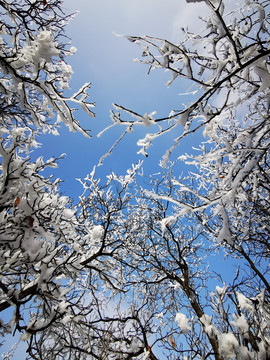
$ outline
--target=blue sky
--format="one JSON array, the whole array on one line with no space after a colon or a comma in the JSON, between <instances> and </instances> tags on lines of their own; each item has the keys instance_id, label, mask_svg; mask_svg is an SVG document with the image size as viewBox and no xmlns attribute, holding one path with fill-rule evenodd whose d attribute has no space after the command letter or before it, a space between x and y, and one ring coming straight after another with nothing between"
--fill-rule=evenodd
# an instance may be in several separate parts
<instances>
[{"instance_id":1,"label":"blue sky","mask_svg":"<svg viewBox=\"0 0 270 360\"><path fill-rule=\"evenodd\" d=\"M66 60L72 65L74 73L71 85L74 92L86 82L91 82L90 99L96 102L96 118L90 120L83 111L78 113L80 122L84 127L92 130L93 139L88 139L78 133L71 133L63 127L59 137L45 135L39 139L43 145L36 154L46 157L56 156L66 153L66 158L60 162L59 169L55 172L56 176L64 180L62 190L76 199L80 192L80 186L74 178L83 178L98 162L100 157L105 153L124 130L124 128L115 128L106 132L100 139L96 138L96 134L111 123L109 113L114 102L132 109L140 114L149 113L156 110L158 117L168 115L172 109L180 108L188 99L178 95L186 90L186 85L178 81L172 84L169 89L165 85L172 75L161 70L156 70L147 75L147 66L134 62L133 58L139 58L141 54L141 48L125 39L114 35L114 33L125 35L151 35L177 42L180 36L182 26L187 25L194 27L197 15L202 13L206 7L201 4L188 4L183 0L127 0L101 0L97 1L87 0L64 0L63 9L67 14L78 10L78 15L72 20L67 28L67 34L71 39L71 44L77 48L77 53ZM110 157L105 160L103 166L97 169L97 175L102 177L111 170L120 173L124 173L131 163L136 163L142 156L136 154L139 149L136 144L137 140L144 135L146 131L152 131L141 126L137 131L122 141ZM156 171L159 160L172 143L174 138L182 131L179 127L178 132L170 135L149 151L149 158L144 160L144 170ZM179 146L176 155L189 151L187 142Z\"/></svg>"},{"instance_id":2,"label":"blue sky","mask_svg":"<svg viewBox=\"0 0 270 360\"><path fill-rule=\"evenodd\" d=\"M157 110L157 116L162 117L168 115L171 110L181 108L183 103L190 101L188 97L178 95L186 90L186 84L178 80L167 89L165 85L172 75L161 70L156 70L147 75L147 67L134 62L133 58L139 58L142 50L136 45L123 38L115 36L114 33L126 35L150 35L164 38L177 43L181 33L181 27L187 25L195 31L199 32L200 26L198 15L203 16L206 12L206 6L202 3L188 4L184 0L63 0L63 12L68 13L78 10L78 14L70 23L66 30L68 35L71 39L71 44L77 48L77 53L66 61L72 65L74 73L71 85L74 92L86 82L91 82L90 99L96 102L96 118L89 120L84 112L79 112L80 123L83 127L92 129L92 139L85 138L82 134L69 132L67 128L63 127L58 137L45 135L39 139L42 144L41 148L32 153L33 158L43 155L45 160L53 156L60 156L63 152L67 154L66 158L60 162L58 170L51 170L63 180L62 189L67 195L74 197L75 201L82 190L76 178L84 178L99 161L100 157L107 151L122 132L123 128L110 130L100 138L96 138L96 134L111 123L109 115L113 102L117 103L142 114ZM139 149L136 145L137 140L152 129L142 127L121 142L110 157L106 158L103 166L97 169L97 175L102 178L112 170L120 174L125 172L130 165L139 161L142 157L136 154ZM144 172L158 172L158 163L164 153L181 131L179 126L178 133L171 134L158 143L154 143L149 153L149 157L144 160ZM181 143L174 154L175 158L183 153L191 151L192 146L196 147L202 138L198 136ZM216 265L225 268L228 274L234 271L226 259ZM14 359L21 360L25 358L24 350L20 347ZM13 338L9 338L0 352L7 351L13 342ZM223 286L213 281L213 285ZM180 167L179 172L186 169Z\"/></svg>"}]
</instances>

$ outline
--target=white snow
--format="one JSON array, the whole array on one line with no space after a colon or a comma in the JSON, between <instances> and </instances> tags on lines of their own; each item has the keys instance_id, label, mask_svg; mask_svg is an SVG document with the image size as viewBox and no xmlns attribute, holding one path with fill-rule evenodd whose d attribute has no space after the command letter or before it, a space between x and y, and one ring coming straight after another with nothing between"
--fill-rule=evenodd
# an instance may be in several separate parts
<instances>
[{"instance_id":1,"label":"white snow","mask_svg":"<svg viewBox=\"0 0 270 360\"><path fill-rule=\"evenodd\" d=\"M244 295L238 292L237 293L237 297L239 304L242 310L243 309L244 309L251 313L254 311L253 304L252 306L252 301L244 296Z\"/></svg>"},{"instance_id":2,"label":"white snow","mask_svg":"<svg viewBox=\"0 0 270 360\"><path fill-rule=\"evenodd\" d=\"M220 296L224 295L224 294L226 291L227 288L224 284L224 287L222 288L218 286L216 286L216 293Z\"/></svg>"},{"instance_id":3,"label":"white snow","mask_svg":"<svg viewBox=\"0 0 270 360\"><path fill-rule=\"evenodd\" d=\"M212 323L212 319L209 315L205 314L200 318L200 322L202 323L204 330L210 337L214 336L218 336L219 332L216 328Z\"/></svg>"},{"instance_id":4,"label":"white snow","mask_svg":"<svg viewBox=\"0 0 270 360\"><path fill-rule=\"evenodd\" d=\"M185 315L181 313L177 313L175 319L179 328L181 329L182 333L187 333L190 329L191 331L191 326L189 324L189 320Z\"/></svg>"},{"instance_id":5,"label":"white snow","mask_svg":"<svg viewBox=\"0 0 270 360\"><path fill-rule=\"evenodd\" d=\"M233 315L234 320L230 322L232 323L231 324L237 328L241 333L246 334L247 334L249 329L249 325L248 325L247 321L243 315L239 316L238 316L234 314Z\"/></svg>"},{"instance_id":6,"label":"white snow","mask_svg":"<svg viewBox=\"0 0 270 360\"><path fill-rule=\"evenodd\" d=\"M74 211L70 209L66 208L63 213L64 217L67 219L71 219L74 215Z\"/></svg>"},{"instance_id":7,"label":"white snow","mask_svg":"<svg viewBox=\"0 0 270 360\"><path fill-rule=\"evenodd\" d=\"M171 224L175 219L175 217L174 216L170 216L166 218L165 218L160 221L162 233L162 235L163 237L167 226Z\"/></svg>"},{"instance_id":8,"label":"white snow","mask_svg":"<svg viewBox=\"0 0 270 360\"><path fill-rule=\"evenodd\" d=\"M255 66L254 69L255 73L261 78L261 84L259 90L264 92L270 88L270 75L269 71L261 66Z\"/></svg>"},{"instance_id":9,"label":"white snow","mask_svg":"<svg viewBox=\"0 0 270 360\"><path fill-rule=\"evenodd\" d=\"M219 349L220 353L223 357L226 360L235 358L235 350L238 348L239 344L237 340L233 334L231 333L220 333L218 337L219 345Z\"/></svg>"},{"instance_id":10,"label":"white snow","mask_svg":"<svg viewBox=\"0 0 270 360\"><path fill-rule=\"evenodd\" d=\"M187 111L186 111L182 114L181 114L178 121L182 127L185 127L186 124L189 116L189 112Z\"/></svg>"},{"instance_id":11,"label":"white snow","mask_svg":"<svg viewBox=\"0 0 270 360\"><path fill-rule=\"evenodd\" d=\"M229 244L233 245L232 244L232 240L230 228L229 219L226 211L224 207L222 205L221 210L221 216L223 221L222 223L222 227L218 235L218 239L220 242L225 241Z\"/></svg>"},{"instance_id":12,"label":"white snow","mask_svg":"<svg viewBox=\"0 0 270 360\"><path fill-rule=\"evenodd\" d=\"M102 226L100 225L95 226L92 230L92 236L93 240L97 240L101 239L104 233L104 230Z\"/></svg>"},{"instance_id":13,"label":"white snow","mask_svg":"<svg viewBox=\"0 0 270 360\"><path fill-rule=\"evenodd\" d=\"M153 115L157 114L156 113L155 111L150 114L145 113L143 117L142 116L142 121L145 126L148 127L151 125L155 123L155 119L154 121Z\"/></svg>"}]
</instances>

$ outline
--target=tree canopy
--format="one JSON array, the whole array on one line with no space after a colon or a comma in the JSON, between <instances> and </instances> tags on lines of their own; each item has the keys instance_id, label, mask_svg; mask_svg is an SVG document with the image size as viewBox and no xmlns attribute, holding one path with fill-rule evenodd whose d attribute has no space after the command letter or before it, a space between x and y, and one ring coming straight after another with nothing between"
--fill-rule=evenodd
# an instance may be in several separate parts
<instances>
[{"instance_id":1,"label":"tree canopy","mask_svg":"<svg viewBox=\"0 0 270 360\"><path fill-rule=\"evenodd\" d=\"M187 3L202 1L209 10L208 17L200 19L205 29L195 34L183 27L183 38L176 44L164 39L147 36L127 36L128 40L143 47L141 62L153 69L169 70L172 76L167 85L186 78L193 94L182 108L171 111L166 117L156 118L154 112L145 115L117 104L111 114L112 126L125 126L123 134L101 160L100 164L119 142L139 125L147 127L146 135L138 142L139 154L146 156L149 146L158 142L177 129L178 135L161 160L159 173L144 177L142 160L119 176L112 171L105 179L97 179L94 168L81 182L82 190L79 203L61 193L61 180L44 175L44 170L58 166L61 157L48 159L32 157L40 134L58 134L58 128L62 122L72 131L78 131L90 138L90 132L79 125L77 107L81 108L92 118L94 103L89 101L89 82L71 96L66 95L72 72L66 58L77 50L68 44L65 34L65 27L72 15L63 14L62 1L16 0L0 0L1 26L0 61L1 168L0 217L0 313L0 332L4 342L7 334L20 334L20 341L27 343L27 359L206 359L268 360L270 351L269 219L270 199L269 115L270 83L269 2L265 0L241 2L236 6L224 0L187 0ZM201 136L201 146L190 154L176 153L181 140L195 134ZM182 176L176 168L181 161L191 170ZM177 154L177 161L170 162L172 152ZM11 350L3 359L13 359Z\"/></svg>"}]
</instances>

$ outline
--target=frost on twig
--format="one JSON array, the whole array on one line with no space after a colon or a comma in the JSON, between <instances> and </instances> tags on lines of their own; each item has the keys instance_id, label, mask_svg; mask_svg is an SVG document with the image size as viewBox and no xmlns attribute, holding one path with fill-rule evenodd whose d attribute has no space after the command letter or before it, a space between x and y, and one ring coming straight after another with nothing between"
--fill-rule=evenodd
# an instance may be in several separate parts
<instances>
[{"instance_id":1,"label":"frost on twig","mask_svg":"<svg viewBox=\"0 0 270 360\"><path fill-rule=\"evenodd\" d=\"M178 44L163 39L150 36L127 36L128 40L142 47L142 58L138 61L149 66L149 70L154 69L164 69L172 73L172 79L168 84L185 79L198 89L194 91L196 97L180 109L162 117L155 117L155 123L159 128L150 134L156 142L170 132L179 132L179 124L182 134L177 136L173 145L169 146L163 160L163 165L168 161L172 152L176 150L183 137L189 136L214 122L224 113L230 112L232 117L237 116L236 109L248 107L250 102L259 102L269 101L269 26L269 5L266 1L243 3L232 9L229 4L222 1L214 1L206 0L202 2L209 8L209 16L201 20L203 28L198 34L184 30L184 35ZM117 113L112 112L112 120L115 125L132 126L133 130L142 123L149 127L154 121L147 115L139 114L134 111L123 106L115 105L118 111ZM138 141L139 153L146 155L146 151L149 141ZM187 1L192 3L197 1Z\"/></svg>"}]
</instances>

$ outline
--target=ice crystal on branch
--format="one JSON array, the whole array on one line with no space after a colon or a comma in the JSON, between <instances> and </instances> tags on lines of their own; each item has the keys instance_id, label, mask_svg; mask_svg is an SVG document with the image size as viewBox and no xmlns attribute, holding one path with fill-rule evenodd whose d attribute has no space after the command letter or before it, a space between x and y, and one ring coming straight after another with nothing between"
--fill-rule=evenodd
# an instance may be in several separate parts
<instances>
[{"instance_id":1,"label":"ice crystal on branch","mask_svg":"<svg viewBox=\"0 0 270 360\"><path fill-rule=\"evenodd\" d=\"M139 140L138 145L142 148L139 152L145 155L150 143L160 137L166 137L167 132L175 132L180 124L184 129L181 135L177 136L173 145L168 150L164 157L163 164L164 165L183 137L186 137L206 126L209 130L212 123L217 123L222 128L220 118L226 113L231 112L230 117L235 117L237 109L248 108L252 104L257 107L265 108L263 112L268 111L269 97L269 5L267 1L251 1L247 4L243 1L231 8L230 2L205 0L203 2L204 6L209 8L209 16L201 20L200 33L192 33L187 30L184 31L184 36L180 43L176 44L166 40L149 36L128 36L127 39L137 44L143 48L142 59L138 61L149 66L149 72L153 69L164 69L172 73L172 79L168 84L186 79L189 83L198 88L196 95L183 109L173 111L167 116L155 119L155 124L159 125L158 131L146 135L145 139ZM119 112L111 114L114 125L121 125L127 127L139 125L144 116L122 106L116 105ZM130 119L130 115L134 118L136 120ZM151 138L150 142L145 140ZM212 137L212 133L207 135Z\"/></svg>"}]
</instances>

